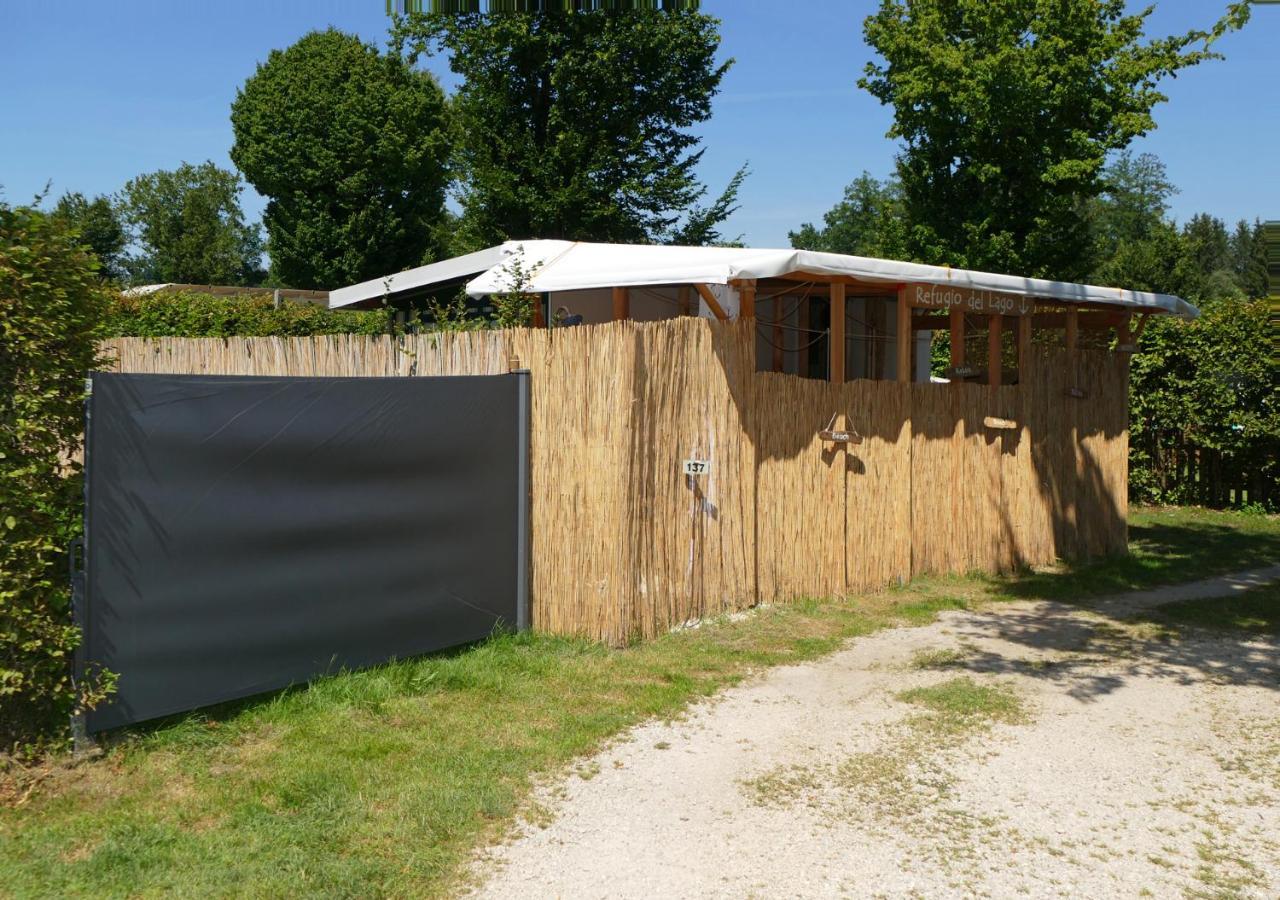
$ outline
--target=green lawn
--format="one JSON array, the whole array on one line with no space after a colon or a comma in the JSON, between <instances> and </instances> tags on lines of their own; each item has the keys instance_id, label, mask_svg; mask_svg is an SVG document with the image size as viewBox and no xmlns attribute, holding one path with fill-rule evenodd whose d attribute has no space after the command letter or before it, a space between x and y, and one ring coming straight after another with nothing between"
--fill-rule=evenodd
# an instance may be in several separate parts
<instances>
[{"instance_id":1,"label":"green lawn","mask_svg":"<svg viewBox=\"0 0 1280 900\"><path fill-rule=\"evenodd\" d=\"M1280 519L1198 511L1144 510L1133 514L1131 558L1015 576L925 579L887 593L839 600L805 601L677 633L617 652L583 641L528 635L499 637L474 647L327 679L307 687L134 731L101 758L74 767L57 761L41 772L8 772L0 785L0 895L433 895L456 887L471 848L500 834L526 804L532 778L559 768L632 724L649 717L677 715L687 704L766 666L818 657L847 639L888 626L926 624L941 610L1012 598L1073 598L1196 578L1280 561ZM1242 596L1239 616L1251 622L1261 613Z\"/></svg>"}]
</instances>

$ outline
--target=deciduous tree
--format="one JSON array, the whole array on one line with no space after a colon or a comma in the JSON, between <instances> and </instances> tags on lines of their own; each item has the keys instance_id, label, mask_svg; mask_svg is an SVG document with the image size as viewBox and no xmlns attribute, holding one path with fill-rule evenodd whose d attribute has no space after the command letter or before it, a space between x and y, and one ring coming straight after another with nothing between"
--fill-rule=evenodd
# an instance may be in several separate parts
<instances>
[{"instance_id":1,"label":"deciduous tree","mask_svg":"<svg viewBox=\"0 0 1280 900\"><path fill-rule=\"evenodd\" d=\"M1162 79L1216 56L1209 45L1229 28L1241 26L1248 18L1248 3L1236 2L1212 29L1163 38L1145 39L1144 31L1151 8L1129 15L1124 0L882 0L879 11L865 20L865 37L881 58L868 64L860 85L895 112L889 135L904 142L898 168L910 230L909 248L924 261L1032 275L1080 280L1091 271L1090 234L1084 223L1087 201L1106 188L1101 175L1106 158L1155 127L1153 109L1167 98L1157 88Z\"/></svg>"},{"instance_id":2,"label":"deciduous tree","mask_svg":"<svg viewBox=\"0 0 1280 900\"><path fill-rule=\"evenodd\" d=\"M118 281L125 276L124 261L124 251L128 241L128 236L119 211L110 197L100 195L89 201L82 193L70 192L60 197L53 211L53 215L64 221L79 237L80 241L96 255L99 261L99 275L108 281Z\"/></svg>"},{"instance_id":3,"label":"deciduous tree","mask_svg":"<svg viewBox=\"0 0 1280 900\"><path fill-rule=\"evenodd\" d=\"M292 287L329 289L399 271L435 259L440 250L449 148L444 94L430 74L412 69L398 54L385 54L355 36L331 29L310 33L285 50L275 50L240 89L230 114L236 140L230 155L252 186L269 199L264 217L273 279Z\"/></svg>"},{"instance_id":4,"label":"deciduous tree","mask_svg":"<svg viewBox=\"0 0 1280 900\"><path fill-rule=\"evenodd\" d=\"M134 249L126 264L133 283L256 284L261 278L262 248L258 225L246 223L239 201L243 186L238 175L208 162L197 165L184 163L172 172L163 170L136 177L125 185L121 201L125 219L131 230Z\"/></svg>"},{"instance_id":5,"label":"deciduous tree","mask_svg":"<svg viewBox=\"0 0 1280 900\"><path fill-rule=\"evenodd\" d=\"M882 182L865 172L845 189L843 200L824 215L823 227L819 228L808 222L788 236L794 248L885 258L902 258L905 254L905 223L900 184L893 178Z\"/></svg>"}]
</instances>

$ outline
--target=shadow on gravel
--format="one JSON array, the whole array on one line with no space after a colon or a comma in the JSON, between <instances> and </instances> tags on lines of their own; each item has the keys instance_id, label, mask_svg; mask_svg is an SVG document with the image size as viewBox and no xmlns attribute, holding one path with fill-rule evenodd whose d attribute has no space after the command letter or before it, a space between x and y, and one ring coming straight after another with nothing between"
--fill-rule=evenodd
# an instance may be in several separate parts
<instances>
[{"instance_id":1,"label":"shadow on gravel","mask_svg":"<svg viewBox=\"0 0 1280 900\"><path fill-rule=\"evenodd\" d=\"M996 637L1035 652L1020 658L975 647L948 667L977 673L1022 675L1062 685L1068 695L1082 701L1090 701L1118 691L1134 678L1159 678L1175 684L1211 683L1280 689L1280 635L1172 627L1155 609L1136 619L1114 618L1095 611L1088 615L1066 605L1046 604L1027 610L1006 609L956 624L955 635L969 644Z\"/></svg>"}]
</instances>

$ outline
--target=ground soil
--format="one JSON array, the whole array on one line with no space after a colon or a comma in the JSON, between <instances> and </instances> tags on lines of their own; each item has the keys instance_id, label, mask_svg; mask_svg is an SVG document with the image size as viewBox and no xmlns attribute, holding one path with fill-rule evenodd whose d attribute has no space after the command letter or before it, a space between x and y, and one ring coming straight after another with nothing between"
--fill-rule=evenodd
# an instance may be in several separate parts
<instances>
[{"instance_id":1,"label":"ground soil","mask_svg":"<svg viewBox=\"0 0 1280 900\"><path fill-rule=\"evenodd\" d=\"M1163 601L1225 594L1251 581L1280 576L1280 566L1250 579L1216 579L1190 587L1110 598L1085 609L1056 603L1020 603L946 614L930 627L891 629L853 642L819 662L773 669L670 722L644 725L540 789L537 807L509 842L483 851L474 867L477 894L488 897L1105 896L1280 897L1280 645L1273 636L1177 630L1133 618ZM900 696L908 689L946 684L962 678L1017 698L1018 715L944 723Z\"/></svg>"}]
</instances>

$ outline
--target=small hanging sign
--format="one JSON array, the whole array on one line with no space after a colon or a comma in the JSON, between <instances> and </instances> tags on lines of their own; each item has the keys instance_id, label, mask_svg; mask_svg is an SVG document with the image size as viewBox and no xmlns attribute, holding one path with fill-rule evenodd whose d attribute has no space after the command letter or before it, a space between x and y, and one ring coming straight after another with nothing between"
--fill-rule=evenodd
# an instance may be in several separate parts
<instances>
[{"instance_id":1,"label":"small hanging sign","mask_svg":"<svg viewBox=\"0 0 1280 900\"><path fill-rule=\"evenodd\" d=\"M984 425L988 428L1000 430L1013 430L1018 428L1017 423L1013 420L1001 417L993 416L987 416L984 420Z\"/></svg>"},{"instance_id":2,"label":"small hanging sign","mask_svg":"<svg viewBox=\"0 0 1280 900\"><path fill-rule=\"evenodd\" d=\"M711 471L711 461L707 460L691 459L687 459L683 461L683 471L686 476L698 476L709 475Z\"/></svg>"},{"instance_id":3,"label":"small hanging sign","mask_svg":"<svg viewBox=\"0 0 1280 900\"><path fill-rule=\"evenodd\" d=\"M826 428L819 432L819 436L822 441L857 445L862 443L862 437L854 430L835 430L836 415L834 413Z\"/></svg>"}]
</instances>

